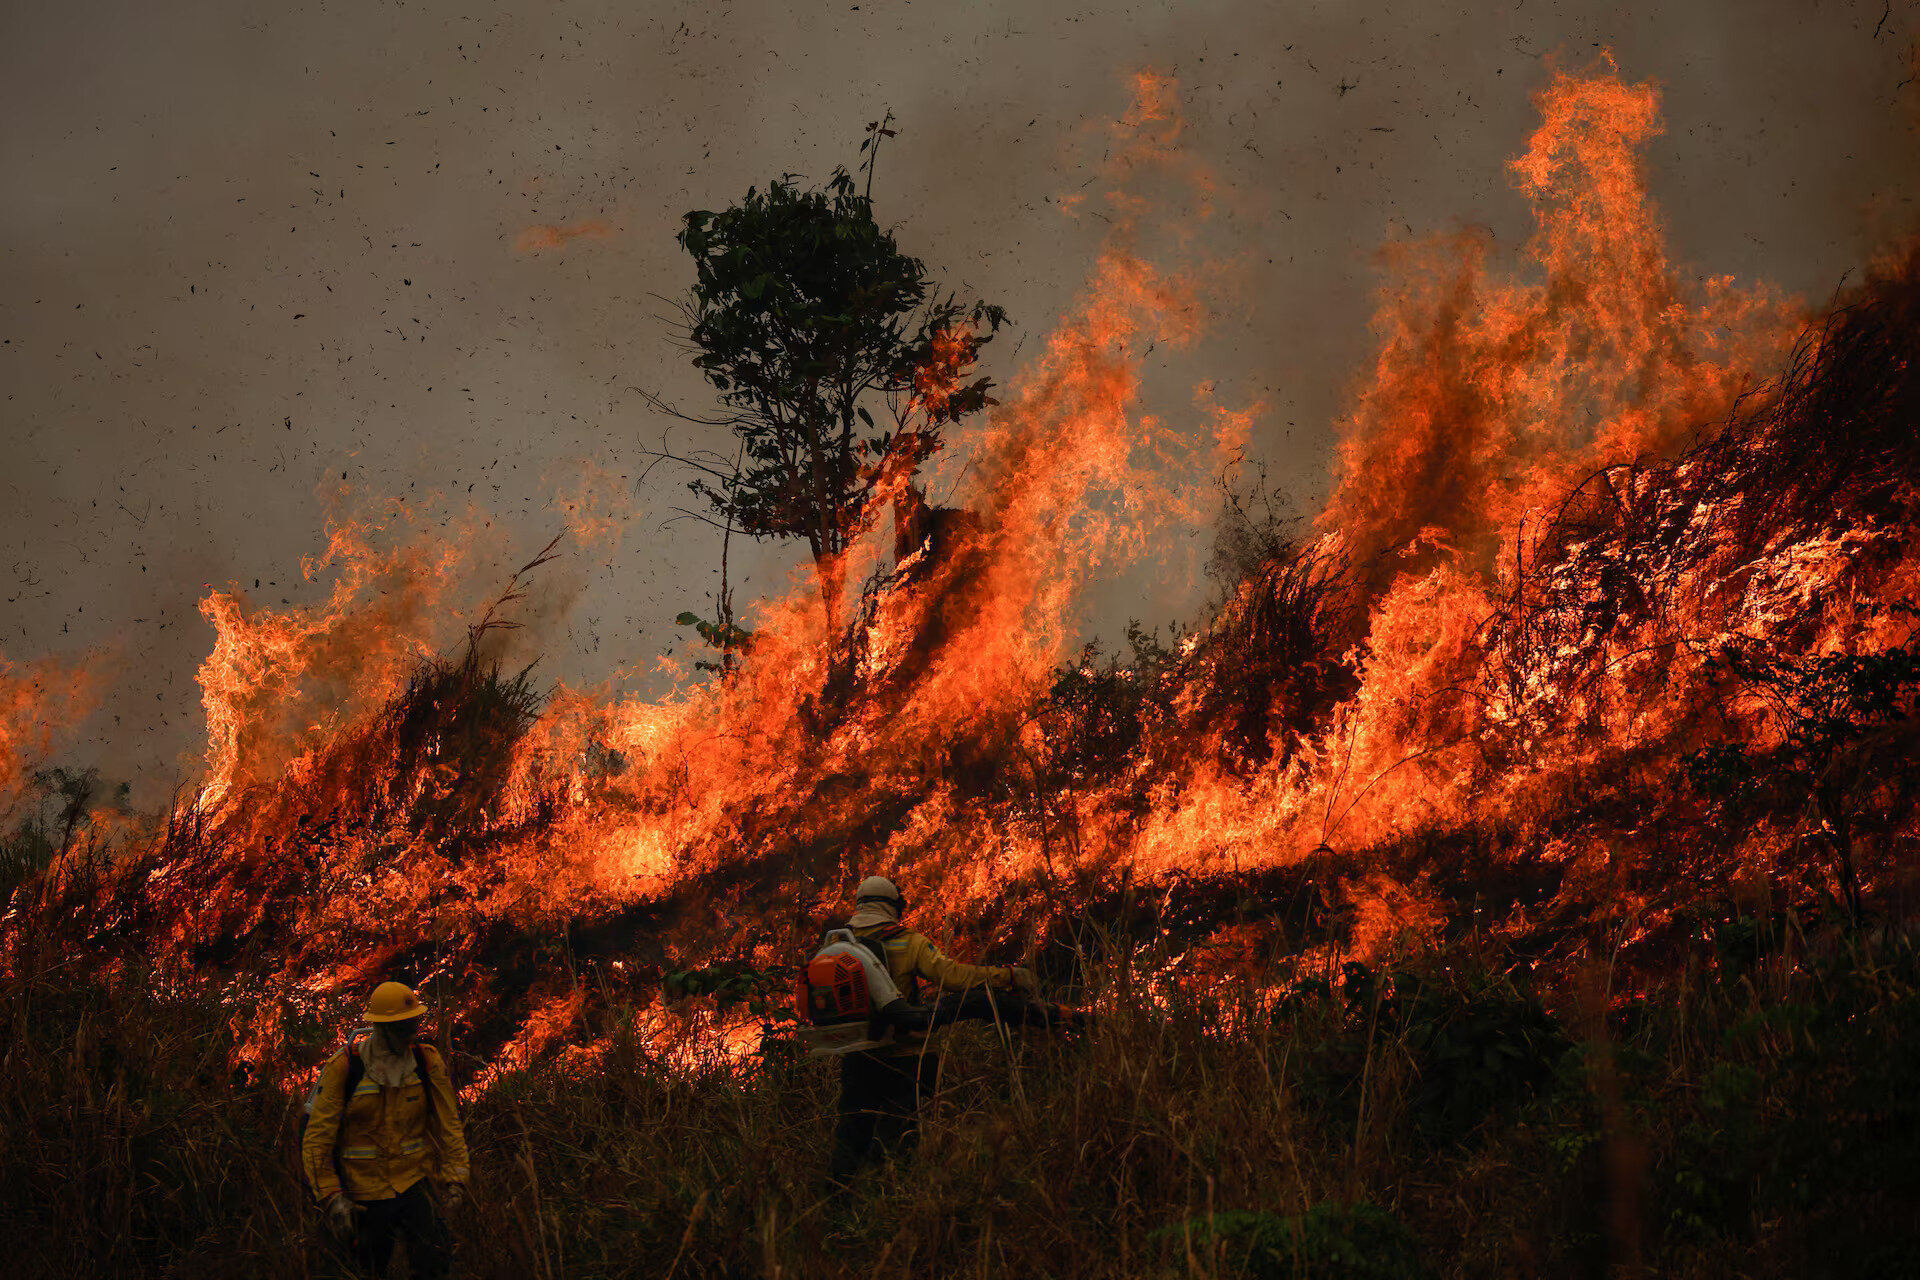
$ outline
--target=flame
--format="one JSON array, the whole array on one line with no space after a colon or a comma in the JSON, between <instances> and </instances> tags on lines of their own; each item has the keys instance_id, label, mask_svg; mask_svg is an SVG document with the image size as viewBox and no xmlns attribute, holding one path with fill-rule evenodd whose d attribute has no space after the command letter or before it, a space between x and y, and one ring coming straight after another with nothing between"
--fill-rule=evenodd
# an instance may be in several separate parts
<instances>
[{"instance_id":1,"label":"flame","mask_svg":"<svg viewBox=\"0 0 1920 1280\"><path fill-rule=\"evenodd\" d=\"M587 219L572 225L550 224L535 224L524 228L516 235L513 248L516 253L529 254L561 250L573 241L584 238L599 240L610 240L614 232L608 224L598 219Z\"/></svg>"},{"instance_id":2,"label":"flame","mask_svg":"<svg viewBox=\"0 0 1920 1280\"><path fill-rule=\"evenodd\" d=\"M1485 563L1523 520L1550 507L1579 477L1607 463L1666 451L1697 425L1725 417L1739 391L1758 385L1776 364L1796 331L1791 310L1764 288L1742 289L1723 276L1696 286L1668 266L1657 212L1648 197L1642 149L1660 130L1655 89L1624 82L1608 57L1591 75L1557 74L1534 99L1544 118L1511 170L1533 207L1536 228L1526 252L1540 275L1532 281L1490 279L1486 237L1463 231L1383 253L1388 275L1375 321L1381 351L1339 447L1337 491L1319 518L1319 528L1345 538L1357 562L1383 584L1434 559L1440 543Z\"/></svg>"},{"instance_id":3,"label":"flame","mask_svg":"<svg viewBox=\"0 0 1920 1280\"><path fill-rule=\"evenodd\" d=\"M1893 643L1899 626L1873 602L1912 597L1920 576L1910 537L1920 489L1865 474L1756 510L1746 494L1791 490L1788 448L1818 363L1841 346L1766 288L1692 279L1669 266L1641 155L1659 129L1658 96L1603 60L1590 72L1557 72L1535 98L1543 120L1510 170L1536 217L1520 269L1501 275L1486 237L1464 231L1384 254L1377 356L1343 427L1336 488L1305 547L1262 568L1206 627L1110 683L1141 706L1134 737L1078 764L1056 685L1108 678L1076 653L1083 587L1102 571L1151 557L1210 517L1207 478L1245 451L1258 410L1225 408L1198 387L1192 421L1170 422L1141 410L1141 358L1152 344L1195 344L1205 328L1204 267L1186 261L1213 184L1183 150L1174 81L1143 73L1105 170L1112 228L1082 292L993 413L934 459L928 490L959 495L896 564L876 530L847 551L845 582L873 581L843 638L805 575L751 612L752 648L739 670L654 701L561 687L539 708L480 652L448 661L444 619L475 615L465 542L337 521L326 557L337 575L325 603L271 610L216 591L202 605L219 638L201 673L211 742L199 794L84 914L98 936L149 926L183 958L226 965L247 946L279 965L278 996L252 995L248 1053L271 1061L285 1025L343 1011L350 992L398 966L457 990L473 1025L511 1004L513 1026L477 1088L589 1034L591 998L631 1000L639 1036L667 1056L751 1045L752 1021L666 1008L638 985L603 996L551 972L523 992L496 989L497 960L569 929L596 930L601 954L787 959L855 875L881 870L909 880L938 941L1001 945L1109 887L1297 869L1348 921L1323 958L1378 954L1442 929L1446 842L1493 828L1554 870L1569 902L1643 912L1654 836L1582 827L1579 801L1592 792L1658 797L1710 722L1778 736L1762 708L1722 698L1706 656L1735 636L1796 636L1814 651L1853 652ZM1171 227L1155 226L1143 182L1174 182L1194 203ZM522 233L523 252L606 230L586 223ZM925 398L949 392L952 336L918 387ZM612 520L581 499L568 502L580 528L608 534ZM1913 268L1904 259L1862 287L1891 291ZM1330 863L1322 846L1369 857Z\"/></svg>"},{"instance_id":4,"label":"flame","mask_svg":"<svg viewBox=\"0 0 1920 1280\"><path fill-rule=\"evenodd\" d=\"M306 750L336 728L390 699L403 685L411 665L437 641L428 624L460 552L457 542L420 538L385 551L377 545L381 525L349 519L332 527L325 555L307 559L303 569L310 582L328 567L337 573L324 605L250 609L242 591L212 591L199 605L215 632L217 641L198 674L208 727L207 778L197 798L202 809L217 810L239 789L272 781L286 773Z\"/></svg>"},{"instance_id":5,"label":"flame","mask_svg":"<svg viewBox=\"0 0 1920 1280\"><path fill-rule=\"evenodd\" d=\"M68 666L54 661L12 662L0 655L0 814L9 814L36 765L47 759L61 729L74 723L91 709L100 683L96 673L84 666Z\"/></svg>"}]
</instances>

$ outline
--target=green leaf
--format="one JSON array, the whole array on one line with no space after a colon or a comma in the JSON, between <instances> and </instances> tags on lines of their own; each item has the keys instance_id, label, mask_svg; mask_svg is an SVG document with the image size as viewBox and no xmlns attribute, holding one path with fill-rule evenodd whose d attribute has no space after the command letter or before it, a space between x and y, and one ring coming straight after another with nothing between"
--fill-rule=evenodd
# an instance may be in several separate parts
<instances>
[{"instance_id":1,"label":"green leaf","mask_svg":"<svg viewBox=\"0 0 1920 1280\"><path fill-rule=\"evenodd\" d=\"M676 624L682 626L697 626L702 621L698 616L690 611L684 611L676 617Z\"/></svg>"},{"instance_id":2,"label":"green leaf","mask_svg":"<svg viewBox=\"0 0 1920 1280\"><path fill-rule=\"evenodd\" d=\"M860 531L879 472L859 462L868 440L834 440L823 490L817 486L802 423L861 423L876 430L875 415L857 402L877 392L910 404L917 372L933 354L933 332L991 327L1002 313L976 302L969 311L938 290L922 262L902 252L893 235L875 221L873 206L842 167L821 188L803 188L788 174L719 212L695 211L686 216L679 242L694 260L696 280L688 306L694 362L728 408L745 457L741 471L697 491L737 529L755 538L800 537L827 527L849 538ZM984 409L990 401L978 383L912 423L936 451L938 429ZM964 342L955 375L964 375L977 357L979 333Z\"/></svg>"}]
</instances>

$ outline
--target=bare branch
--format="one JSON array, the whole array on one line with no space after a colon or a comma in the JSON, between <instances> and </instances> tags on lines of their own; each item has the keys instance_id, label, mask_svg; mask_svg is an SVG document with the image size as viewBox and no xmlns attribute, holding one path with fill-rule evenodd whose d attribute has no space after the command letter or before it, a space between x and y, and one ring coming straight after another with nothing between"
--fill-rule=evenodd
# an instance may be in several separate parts
<instances>
[{"instance_id":1,"label":"bare branch","mask_svg":"<svg viewBox=\"0 0 1920 1280\"><path fill-rule=\"evenodd\" d=\"M669 509L675 512L674 516L661 522L662 528L683 519L691 519L728 534L733 531L728 525L715 521L704 513L676 507Z\"/></svg>"},{"instance_id":2,"label":"bare branch","mask_svg":"<svg viewBox=\"0 0 1920 1280\"><path fill-rule=\"evenodd\" d=\"M629 386L625 389L638 395L652 408L675 418L698 425L730 428L758 420L754 414L734 414L718 417L706 417L682 411L654 392L640 386Z\"/></svg>"},{"instance_id":3,"label":"bare branch","mask_svg":"<svg viewBox=\"0 0 1920 1280\"><path fill-rule=\"evenodd\" d=\"M518 629L523 624L500 617L499 610L526 598L521 586L523 576L559 557L557 549L566 534L562 532L556 535L536 556L511 576L503 593L488 605L479 621L468 628L470 650L477 648L479 641L488 631Z\"/></svg>"}]
</instances>

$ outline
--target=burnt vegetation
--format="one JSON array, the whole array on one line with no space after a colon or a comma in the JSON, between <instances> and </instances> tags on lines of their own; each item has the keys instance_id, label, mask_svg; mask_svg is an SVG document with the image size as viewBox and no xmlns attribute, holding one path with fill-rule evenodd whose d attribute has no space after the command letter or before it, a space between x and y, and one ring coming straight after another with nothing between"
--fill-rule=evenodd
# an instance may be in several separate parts
<instances>
[{"instance_id":1,"label":"burnt vegetation","mask_svg":"<svg viewBox=\"0 0 1920 1280\"><path fill-rule=\"evenodd\" d=\"M183 797L157 838L112 845L96 776L50 771L0 847L8 1056L0 1096L0 1222L14 1275L332 1274L302 1214L286 1068L320 1061L367 982L391 975L417 982L442 1009L457 1079L489 1081L471 1108L475 1212L455 1222L472 1275L842 1276L880 1272L1085 1276L1895 1275L1920 1249L1920 956L1914 944L1917 649L1909 593L1920 496L1920 293L1910 267L1858 290L1805 337L1787 371L1679 457L1596 472L1504 553L1515 568L1477 636L1466 705L1503 709L1476 727L1472 768L1505 777L1546 753L1587 754L1579 785L1360 849L1337 841L1261 869L1138 879L1085 857L1090 792L1114 842L1200 773L1247 774L1323 746L1368 654L1354 566L1233 496L1215 615L1191 631L1130 630L1123 653L1088 647L1011 719L966 725L917 772L814 771L803 757L788 804L832 819L796 844L782 813L738 813L735 855L636 903L568 888L567 769L521 777L546 699L531 676L490 659L483 625L460 656L424 662L388 705L292 774L214 813ZM820 1186L832 1081L785 1037L779 955L799 957L857 863L910 823L934 786L1036 836L1047 863L943 922L953 947L997 962L1031 958L1050 984L1103 1016L1072 1037L963 1030L917 1158L860 1186L851 1213ZM1733 628L1731 603L1790 546L1841 564L1758 633ZM1381 959L1352 954L1383 884L1418 892L1427 912ZM863 685L848 662L830 719L839 724L899 696L905 668ZM712 1049L728 1017L766 1026L747 1066ZM589 743L588 781L617 779L629 762ZM937 582L924 567L871 583L868 594ZM1659 727L1623 744L1602 730L1623 716ZM523 1053L521 1032L544 1009L557 1031ZM1665 676L1685 657L1707 674L1681 691ZM664 1008L680 1017L678 1039L640 1028ZM746 523L739 493L720 489L715 508Z\"/></svg>"}]
</instances>

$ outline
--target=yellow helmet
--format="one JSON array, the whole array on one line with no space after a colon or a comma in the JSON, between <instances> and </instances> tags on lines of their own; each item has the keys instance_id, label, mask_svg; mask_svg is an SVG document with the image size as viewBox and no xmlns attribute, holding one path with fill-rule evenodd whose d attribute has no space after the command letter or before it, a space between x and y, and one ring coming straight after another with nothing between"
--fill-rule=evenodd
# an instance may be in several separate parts
<instances>
[{"instance_id":1,"label":"yellow helmet","mask_svg":"<svg viewBox=\"0 0 1920 1280\"><path fill-rule=\"evenodd\" d=\"M383 1023L400 1021L422 1016L427 1011L413 990L400 982L388 981L376 986L369 999L363 1018L369 1023Z\"/></svg>"}]
</instances>

